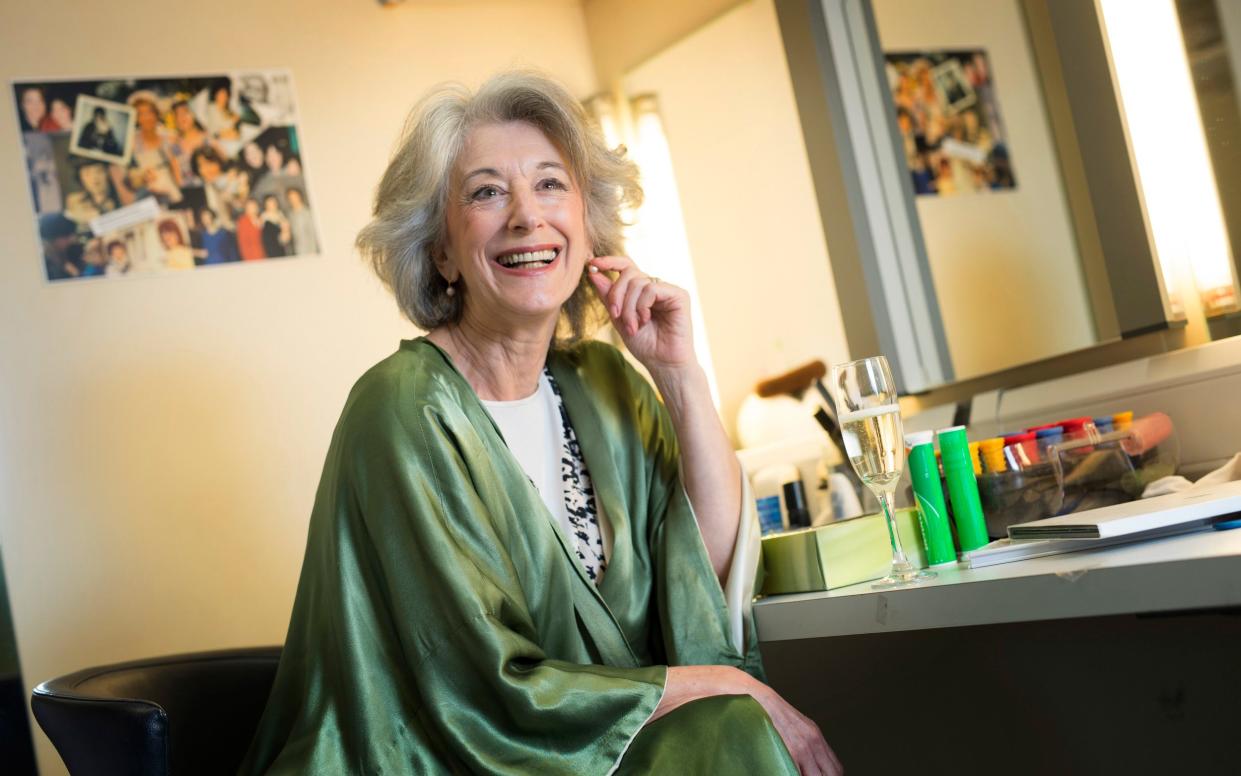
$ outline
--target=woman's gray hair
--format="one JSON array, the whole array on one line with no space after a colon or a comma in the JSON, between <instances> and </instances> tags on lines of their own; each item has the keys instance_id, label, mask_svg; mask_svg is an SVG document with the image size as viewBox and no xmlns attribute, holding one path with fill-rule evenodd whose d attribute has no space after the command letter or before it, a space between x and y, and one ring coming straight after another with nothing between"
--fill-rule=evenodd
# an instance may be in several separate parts
<instances>
[{"instance_id":1,"label":"woman's gray hair","mask_svg":"<svg viewBox=\"0 0 1241 776\"><path fill-rule=\"evenodd\" d=\"M563 86L544 75L516 70L491 77L473 94L459 84L442 85L423 98L410 114L396 150L376 192L372 221L359 233L356 244L386 286L392 291L403 313L424 331L461 320L467 288L448 296L447 283L433 262L437 251L443 251L446 212L454 168L469 132L478 125L520 121L540 129L566 158L572 175L584 196L587 237L593 256L616 254L622 250L622 208L636 208L643 199L636 166L624 156L624 149L610 150L582 107ZM563 305L557 333L558 344L569 345L587 335L603 310L584 275L570 299Z\"/></svg>"}]
</instances>

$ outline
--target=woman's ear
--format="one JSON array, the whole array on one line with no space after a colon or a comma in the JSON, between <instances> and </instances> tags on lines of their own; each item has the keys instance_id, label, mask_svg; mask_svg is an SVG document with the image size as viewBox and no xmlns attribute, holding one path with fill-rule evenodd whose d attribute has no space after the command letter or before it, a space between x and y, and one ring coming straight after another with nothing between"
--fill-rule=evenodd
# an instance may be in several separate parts
<instances>
[{"instance_id":1,"label":"woman's ear","mask_svg":"<svg viewBox=\"0 0 1241 776\"><path fill-rule=\"evenodd\" d=\"M451 284L457 281L458 273L453 263L449 258L446 251L442 245L437 245L432 247L431 252L432 259L439 273L447 283Z\"/></svg>"}]
</instances>

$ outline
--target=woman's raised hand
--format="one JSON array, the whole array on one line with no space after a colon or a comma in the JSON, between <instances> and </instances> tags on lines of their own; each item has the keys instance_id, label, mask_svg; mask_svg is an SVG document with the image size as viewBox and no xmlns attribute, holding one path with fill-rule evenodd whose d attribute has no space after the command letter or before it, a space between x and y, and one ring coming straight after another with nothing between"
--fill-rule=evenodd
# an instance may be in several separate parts
<instances>
[{"instance_id":1,"label":"woman's raised hand","mask_svg":"<svg viewBox=\"0 0 1241 776\"><path fill-rule=\"evenodd\" d=\"M610 319L628 349L649 371L674 370L695 364L688 294L685 290L644 274L629 257L622 256L604 256L590 259L588 276L608 312ZM605 272L619 272L614 280Z\"/></svg>"}]
</instances>

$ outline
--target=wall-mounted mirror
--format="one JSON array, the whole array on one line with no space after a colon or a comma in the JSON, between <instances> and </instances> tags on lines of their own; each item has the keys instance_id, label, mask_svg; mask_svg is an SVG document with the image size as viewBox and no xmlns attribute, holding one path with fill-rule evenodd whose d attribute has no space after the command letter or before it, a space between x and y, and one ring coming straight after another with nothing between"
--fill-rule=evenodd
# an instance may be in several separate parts
<instances>
[{"instance_id":1,"label":"wall-mounted mirror","mask_svg":"<svg viewBox=\"0 0 1241 776\"><path fill-rule=\"evenodd\" d=\"M1192 343L1234 332L1237 303L1236 260L1229 243L1241 245L1236 187L1236 95L1230 62L1241 58L1241 30L1230 31L1227 22L1236 5L1212 0L1150 0L1094 3L1075 0L948 0L932 5L904 0L776 0L804 124L823 209L856 209L851 225L860 236L855 256L864 281L842 296L842 306L866 306L874 322L872 333L859 324L858 346L890 352L919 333L882 287L897 285L909 309L925 306L947 347L921 349L913 358L897 353L907 390L936 388L937 380L966 380L1196 320L1201 331L1179 341ZM829 227L829 245L840 284L839 266L854 261L849 243L834 245Z\"/></svg>"}]
</instances>

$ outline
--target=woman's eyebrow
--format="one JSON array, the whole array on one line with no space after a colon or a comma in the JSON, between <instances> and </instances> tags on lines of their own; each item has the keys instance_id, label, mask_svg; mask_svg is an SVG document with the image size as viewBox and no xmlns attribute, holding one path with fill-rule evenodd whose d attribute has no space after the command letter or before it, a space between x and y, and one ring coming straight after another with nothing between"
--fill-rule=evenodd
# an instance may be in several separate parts
<instances>
[{"instance_id":1,"label":"woman's eyebrow","mask_svg":"<svg viewBox=\"0 0 1241 776\"><path fill-rule=\"evenodd\" d=\"M483 175L487 175L499 177L499 172L493 168L478 168L466 174L462 180L463 183L476 176Z\"/></svg>"}]
</instances>

